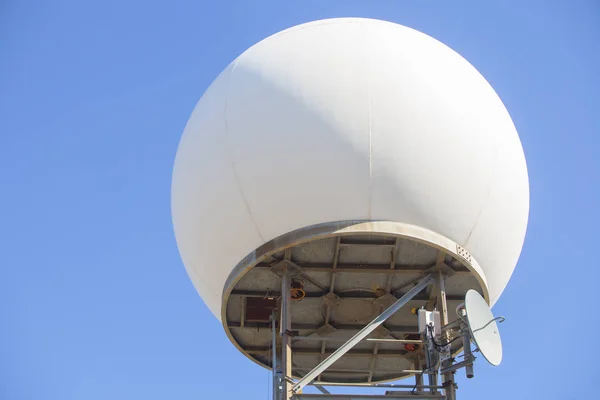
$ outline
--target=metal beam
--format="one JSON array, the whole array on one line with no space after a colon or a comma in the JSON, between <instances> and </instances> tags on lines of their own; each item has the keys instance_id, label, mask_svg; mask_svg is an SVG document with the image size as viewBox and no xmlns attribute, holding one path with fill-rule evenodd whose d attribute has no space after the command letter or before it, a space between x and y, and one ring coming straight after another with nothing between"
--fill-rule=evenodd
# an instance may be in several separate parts
<instances>
[{"instance_id":1,"label":"metal beam","mask_svg":"<svg viewBox=\"0 0 600 400\"><path fill-rule=\"evenodd\" d=\"M280 328L282 340L281 363L281 372L282 400L291 400L293 395L291 377L292 379L292 360L291 331L292 327L291 320L291 296L290 292L291 286L291 274L290 267L287 266L283 268L282 285L281 310ZM288 261L291 257L291 249L285 249L285 257Z\"/></svg>"},{"instance_id":2,"label":"metal beam","mask_svg":"<svg viewBox=\"0 0 600 400\"><path fill-rule=\"evenodd\" d=\"M391 252L391 258L389 268L390 272L386 286L386 293L390 293L393 277L393 273L396 269L396 263L398 252L400 245L401 242L399 236L396 240L395 245L392 251Z\"/></svg>"},{"instance_id":3,"label":"metal beam","mask_svg":"<svg viewBox=\"0 0 600 400\"><path fill-rule=\"evenodd\" d=\"M324 355L330 355L334 353L334 351L326 351L322 353L316 348L311 349L301 348L292 348L293 353L297 355L312 356L323 354ZM269 347L252 347L243 349L249 353L257 355L268 355L271 351ZM350 356L354 357L367 356L372 355L372 349L360 349L358 350L352 350L347 352L344 356ZM398 350L379 350L377 355L390 358L392 357L405 358L405 355L399 353Z\"/></svg>"},{"instance_id":4,"label":"metal beam","mask_svg":"<svg viewBox=\"0 0 600 400\"><path fill-rule=\"evenodd\" d=\"M420 374L423 370L406 369L408 370L388 369L376 369L375 372L383 374L390 374L395 378L404 374ZM370 371L369 369L362 369L337 368L333 369L327 369L325 373L332 373L339 374L337 373L347 374L364 375L368 375ZM304 367L295 367L294 370L303 371L310 371L312 368ZM311 385L317 383L319 382L312 382Z\"/></svg>"},{"instance_id":5,"label":"metal beam","mask_svg":"<svg viewBox=\"0 0 600 400\"><path fill-rule=\"evenodd\" d=\"M409 391L402 392L393 392L393 394L379 395L363 395L355 394L351 395L345 394L333 394L329 395L321 394L299 394L294 396L294 400L379 400L410 399L414 400L421 399L443 399L445 396L438 394L421 394L417 395Z\"/></svg>"},{"instance_id":6,"label":"metal beam","mask_svg":"<svg viewBox=\"0 0 600 400\"><path fill-rule=\"evenodd\" d=\"M340 250L341 238L339 235L336 240L336 244L335 249L334 258L330 274L329 289L328 293L334 294L336 276L337 268L339 262ZM330 319L331 313L331 304L326 302L326 306L324 320L324 327L329 326ZM319 362L324 361L327 342L325 340L321 342L321 346ZM316 379L320 380L320 374Z\"/></svg>"},{"instance_id":7,"label":"metal beam","mask_svg":"<svg viewBox=\"0 0 600 400\"><path fill-rule=\"evenodd\" d=\"M438 271L437 282L437 287L438 291L437 296L438 307L440 311L441 326L444 326L448 324L448 308L447 303L448 297L446 293L446 276L440 271ZM456 387L454 379L454 375L451 371L446 373L442 373L443 379L442 383L444 387L444 390L447 400L456 400ZM440 366L442 369L449 368L452 364L452 359L450 358L443 361ZM447 331L442 333L443 342L448 342L449 338Z\"/></svg>"},{"instance_id":8,"label":"metal beam","mask_svg":"<svg viewBox=\"0 0 600 400\"><path fill-rule=\"evenodd\" d=\"M357 344L364 339L378 327L425 288L433 281L431 275L427 275L416 285L381 314L368 324L348 341L311 371L293 386L293 391L296 393L313 380Z\"/></svg>"},{"instance_id":9,"label":"metal beam","mask_svg":"<svg viewBox=\"0 0 600 400\"><path fill-rule=\"evenodd\" d=\"M246 302L247 304L246 297L244 296L242 296L240 303L241 307L240 314L240 322L242 329L244 326L244 325L246 318Z\"/></svg>"},{"instance_id":10,"label":"metal beam","mask_svg":"<svg viewBox=\"0 0 600 400\"><path fill-rule=\"evenodd\" d=\"M470 331L466 324L462 323L461 326L461 331L463 347L464 359L463 363L465 364L466 376L470 379L474 377L474 370L473 365L474 357L471 351L471 338Z\"/></svg>"},{"instance_id":11,"label":"metal beam","mask_svg":"<svg viewBox=\"0 0 600 400\"><path fill-rule=\"evenodd\" d=\"M315 386L315 388L319 391L324 394L331 394L327 389L321 386Z\"/></svg>"},{"instance_id":12,"label":"metal beam","mask_svg":"<svg viewBox=\"0 0 600 400\"><path fill-rule=\"evenodd\" d=\"M273 385L272 390L273 396L273 400L279 400L280 396L279 385L280 385L279 378L279 374L277 370L278 366L277 359L277 335L276 322L275 311L272 312L271 318L272 328L271 326L272 334L271 338L272 344L271 342L272 361L271 361Z\"/></svg>"},{"instance_id":13,"label":"metal beam","mask_svg":"<svg viewBox=\"0 0 600 400\"><path fill-rule=\"evenodd\" d=\"M346 264L337 264L336 273L366 273L371 274L375 273L388 274L425 273L435 266L434 264L408 266L410 265L403 265L397 266L393 269L389 269L389 264L354 264L348 263ZM332 272L332 268L331 264L321 263L297 263L298 267L302 268L305 273L316 272ZM473 274L465 267L450 267L459 275L468 275ZM264 269L268 269L272 268L272 264L266 263L259 263L252 268Z\"/></svg>"},{"instance_id":14,"label":"metal beam","mask_svg":"<svg viewBox=\"0 0 600 400\"><path fill-rule=\"evenodd\" d=\"M281 291L264 291L242 290L234 290L229 294L248 297L270 298L277 298L281 296ZM351 295L345 295L337 294L342 300L347 299L374 299L378 297L373 293L365 291ZM322 292L306 292L305 299L311 299L320 298L326 293ZM431 298L426 294L420 294L411 299L413 301L427 301ZM464 302L464 296L453 296L451 295L446 297L448 301L457 301Z\"/></svg>"},{"instance_id":15,"label":"metal beam","mask_svg":"<svg viewBox=\"0 0 600 400\"><path fill-rule=\"evenodd\" d=\"M341 242L340 245L342 247L368 247L391 248L395 247L395 243L385 243L365 242Z\"/></svg>"},{"instance_id":16,"label":"metal beam","mask_svg":"<svg viewBox=\"0 0 600 400\"><path fill-rule=\"evenodd\" d=\"M416 392L420 394L422 392L424 385L423 378L423 374L418 374L420 375L415 375L415 388ZM426 371L421 361L419 356L417 356L416 359L415 363L414 368L423 368L424 371Z\"/></svg>"},{"instance_id":17,"label":"metal beam","mask_svg":"<svg viewBox=\"0 0 600 400\"><path fill-rule=\"evenodd\" d=\"M309 385L317 387L321 386L342 387L359 387L382 388L408 389L414 388L414 385L394 384L367 383L351 383L329 382L314 382ZM437 388L441 389L443 386L432 386L426 385L423 387L429 389L433 388Z\"/></svg>"},{"instance_id":18,"label":"metal beam","mask_svg":"<svg viewBox=\"0 0 600 400\"><path fill-rule=\"evenodd\" d=\"M392 332L403 333L418 333L418 326L386 325L386 329ZM352 331L356 332L364 327L364 325L354 324L335 324L335 328L339 331ZM305 330L315 330L322 326L308 323L292 323L292 331ZM269 329L269 322L254 322L250 323L246 322L245 326L246 330L251 328L258 329ZM228 321L227 323L230 328L240 328L241 326L240 321ZM324 339L330 340L333 339L325 336Z\"/></svg>"},{"instance_id":19,"label":"metal beam","mask_svg":"<svg viewBox=\"0 0 600 400\"><path fill-rule=\"evenodd\" d=\"M375 365L377 360L377 356L379 352L379 343L376 343L372 352L371 357L369 364L369 371L368 382L372 382L373 377L375 368Z\"/></svg>"},{"instance_id":20,"label":"metal beam","mask_svg":"<svg viewBox=\"0 0 600 400\"><path fill-rule=\"evenodd\" d=\"M365 342L383 343L412 344L424 344L423 340L398 339L374 338L365 338ZM310 336L295 336L292 341L325 341L340 342L344 342L348 340L347 338L328 337Z\"/></svg>"},{"instance_id":21,"label":"metal beam","mask_svg":"<svg viewBox=\"0 0 600 400\"><path fill-rule=\"evenodd\" d=\"M376 342L373 348L372 356L369 365L370 372L368 378L368 382L372 382L375 367L377 360L377 356L379 352L380 342ZM396 266L396 262L399 248L401 242L400 237L397 237L394 246L391 250L390 259L390 265L389 269L394 270ZM386 294L390 294L390 292L394 275L390 273L388 275L386 287Z\"/></svg>"}]
</instances>

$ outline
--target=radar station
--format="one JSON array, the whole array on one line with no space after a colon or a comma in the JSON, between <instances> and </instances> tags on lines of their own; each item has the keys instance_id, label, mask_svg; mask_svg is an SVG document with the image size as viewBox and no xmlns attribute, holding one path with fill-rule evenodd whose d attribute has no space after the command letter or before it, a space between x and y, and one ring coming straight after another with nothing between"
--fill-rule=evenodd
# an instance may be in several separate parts
<instances>
[{"instance_id":1,"label":"radar station","mask_svg":"<svg viewBox=\"0 0 600 400\"><path fill-rule=\"evenodd\" d=\"M505 288L518 261L526 232L529 208L529 186L526 163L519 136L502 101L484 77L458 53L424 33L390 22L363 18L338 18L311 22L286 29L255 44L230 63L204 93L188 121L177 152L172 181L172 215L178 247L187 272L206 305L220 321L230 342L249 360L271 371L273 400L457 399L457 376L475 377L476 357L498 366L503 358L498 324L505 319L490 312ZM379 394L358 394L364 387L375 389Z\"/></svg>"}]
</instances>

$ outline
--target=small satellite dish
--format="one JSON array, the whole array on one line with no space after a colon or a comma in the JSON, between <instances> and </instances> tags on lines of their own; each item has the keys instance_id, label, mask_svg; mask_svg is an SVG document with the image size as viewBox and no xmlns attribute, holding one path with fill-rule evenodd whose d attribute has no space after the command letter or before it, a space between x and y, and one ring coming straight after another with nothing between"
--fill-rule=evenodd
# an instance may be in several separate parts
<instances>
[{"instance_id":1,"label":"small satellite dish","mask_svg":"<svg viewBox=\"0 0 600 400\"><path fill-rule=\"evenodd\" d=\"M488 362L494 366L498 366L502 360L502 345L497 322L495 322L503 317L495 318L484 298L476 291L471 289L466 294L464 306L471 336L476 345L481 353Z\"/></svg>"}]
</instances>

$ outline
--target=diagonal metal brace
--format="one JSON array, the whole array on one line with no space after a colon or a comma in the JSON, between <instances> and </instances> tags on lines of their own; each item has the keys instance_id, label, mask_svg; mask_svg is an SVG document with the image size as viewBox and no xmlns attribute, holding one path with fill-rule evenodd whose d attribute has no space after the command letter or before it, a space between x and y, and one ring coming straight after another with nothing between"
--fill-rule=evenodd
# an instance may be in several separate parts
<instances>
[{"instance_id":1,"label":"diagonal metal brace","mask_svg":"<svg viewBox=\"0 0 600 400\"><path fill-rule=\"evenodd\" d=\"M334 363L356 345L364 339L378 327L426 287L434 281L431 275L427 275L415 286L382 313L368 324L339 348L307 374L293 386L292 391L296 393L309 384L320 374Z\"/></svg>"},{"instance_id":2,"label":"diagonal metal brace","mask_svg":"<svg viewBox=\"0 0 600 400\"><path fill-rule=\"evenodd\" d=\"M326 394L331 394L327 389L321 386L315 386L315 388L321 392L321 393Z\"/></svg>"}]
</instances>

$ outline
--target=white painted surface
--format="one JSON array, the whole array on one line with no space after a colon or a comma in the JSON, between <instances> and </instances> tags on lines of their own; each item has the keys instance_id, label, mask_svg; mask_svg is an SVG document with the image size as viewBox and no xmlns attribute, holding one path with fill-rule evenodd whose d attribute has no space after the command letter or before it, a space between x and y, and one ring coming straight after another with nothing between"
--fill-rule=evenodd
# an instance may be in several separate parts
<instances>
[{"instance_id":1,"label":"white painted surface","mask_svg":"<svg viewBox=\"0 0 600 400\"><path fill-rule=\"evenodd\" d=\"M473 340L476 346L487 361L494 366L500 365L503 355L501 339L497 323L494 316L485 300L479 293L474 290L470 290L466 293L464 305L467 314L466 316Z\"/></svg>"},{"instance_id":2,"label":"white painted surface","mask_svg":"<svg viewBox=\"0 0 600 400\"><path fill-rule=\"evenodd\" d=\"M417 225L446 236L466 248L478 260L487 278L492 304L498 299L511 275L520 254L527 225L529 201L528 176L520 140L504 105L486 80L460 55L427 35L393 23L366 19L331 19L304 24L273 35L250 48L223 71L199 101L187 125L177 153L172 184L172 211L177 241L184 264L199 293L215 315L220 315L222 289L229 274L240 260L263 243L288 232L318 223L357 219L388 220Z\"/></svg>"}]
</instances>

